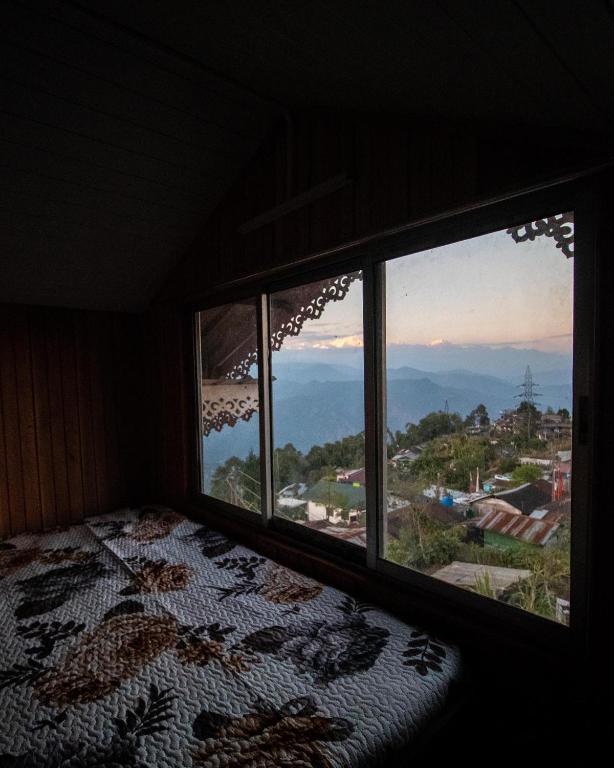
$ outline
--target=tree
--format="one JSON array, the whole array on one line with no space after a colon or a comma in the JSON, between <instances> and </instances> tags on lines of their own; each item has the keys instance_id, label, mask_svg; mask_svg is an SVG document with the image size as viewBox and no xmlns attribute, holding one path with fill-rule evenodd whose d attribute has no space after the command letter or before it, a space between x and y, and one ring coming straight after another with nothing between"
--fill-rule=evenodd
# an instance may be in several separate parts
<instances>
[{"instance_id":1,"label":"tree","mask_svg":"<svg viewBox=\"0 0 614 768\"><path fill-rule=\"evenodd\" d=\"M406 424L407 443L407 447L411 447L427 441L432 440L440 436L456 433L462 428L462 419L458 413L448 413L444 411L436 411L428 414L421 419L417 425L410 423Z\"/></svg>"},{"instance_id":2,"label":"tree","mask_svg":"<svg viewBox=\"0 0 614 768\"><path fill-rule=\"evenodd\" d=\"M517 485L534 482L542 477L542 469L538 466L534 464L521 464L514 469L511 474L512 482Z\"/></svg>"},{"instance_id":3,"label":"tree","mask_svg":"<svg viewBox=\"0 0 614 768\"><path fill-rule=\"evenodd\" d=\"M532 431L536 425L541 421L541 414L535 405L535 404L523 399L516 410L517 415L520 417L524 427L524 432L528 441L532 436Z\"/></svg>"},{"instance_id":4,"label":"tree","mask_svg":"<svg viewBox=\"0 0 614 768\"><path fill-rule=\"evenodd\" d=\"M570 418L570 413L568 409L564 408L560 408L557 412L557 415L561 417L563 421L568 421Z\"/></svg>"},{"instance_id":5,"label":"tree","mask_svg":"<svg viewBox=\"0 0 614 768\"><path fill-rule=\"evenodd\" d=\"M364 454L364 444L365 440L364 431L359 434L345 437L333 443L326 443L322 446L318 445L312 447L305 457L307 468L314 481L323 476L325 468L328 473L338 467L352 468L357 469L363 467L365 463Z\"/></svg>"},{"instance_id":6,"label":"tree","mask_svg":"<svg viewBox=\"0 0 614 768\"><path fill-rule=\"evenodd\" d=\"M430 442L423 450L420 455L410 466L411 476L427 483L440 483L445 486L461 490L468 490L470 473L474 473L477 466L483 474L495 457L494 449L486 439L472 438L462 434L456 434L438 438Z\"/></svg>"},{"instance_id":7,"label":"tree","mask_svg":"<svg viewBox=\"0 0 614 768\"><path fill-rule=\"evenodd\" d=\"M293 483L303 481L305 473L305 459L301 452L295 448L293 444L289 443L282 448L276 448L273 454L273 466L276 477L276 483L278 488L282 488Z\"/></svg>"},{"instance_id":8,"label":"tree","mask_svg":"<svg viewBox=\"0 0 614 768\"><path fill-rule=\"evenodd\" d=\"M465 426L468 427L474 426L485 427L490 424L490 420L488 412L484 404L480 404L470 412L465 420Z\"/></svg>"}]
</instances>

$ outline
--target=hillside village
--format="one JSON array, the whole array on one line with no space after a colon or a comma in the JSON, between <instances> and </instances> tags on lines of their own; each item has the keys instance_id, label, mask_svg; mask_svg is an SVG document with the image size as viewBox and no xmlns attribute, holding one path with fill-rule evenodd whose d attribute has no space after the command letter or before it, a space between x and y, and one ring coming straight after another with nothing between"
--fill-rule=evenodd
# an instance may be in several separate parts
<instances>
[{"instance_id":1,"label":"hillside village","mask_svg":"<svg viewBox=\"0 0 614 768\"><path fill-rule=\"evenodd\" d=\"M569 621L569 556L571 501L571 416L566 409L540 411L530 395L515 407L504 411L492 421L484 405L479 403L465 419L446 408L428 414L417 423L387 435L387 507L385 557L401 565L417 569L434 577L563 622ZM360 546L366 546L364 439L363 433L301 452L291 444L274 450L274 470L276 481L275 514ZM234 457L216 470L213 493L243 506L258 503L258 458L253 453L243 461Z\"/></svg>"}]
</instances>

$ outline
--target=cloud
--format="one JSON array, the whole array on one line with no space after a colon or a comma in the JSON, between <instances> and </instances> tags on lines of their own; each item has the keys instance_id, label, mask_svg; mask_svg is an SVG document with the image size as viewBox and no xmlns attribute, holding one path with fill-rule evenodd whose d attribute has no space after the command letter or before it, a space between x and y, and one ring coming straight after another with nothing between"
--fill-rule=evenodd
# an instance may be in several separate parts
<instances>
[{"instance_id":1,"label":"cloud","mask_svg":"<svg viewBox=\"0 0 614 768\"><path fill-rule=\"evenodd\" d=\"M284 340L284 347L289 349L298 350L307 350L311 349L324 350L338 349L361 348L364 346L362 334L353 334L346 336L323 335L310 339L300 339L289 337Z\"/></svg>"},{"instance_id":2,"label":"cloud","mask_svg":"<svg viewBox=\"0 0 614 768\"><path fill-rule=\"evenodd\" d=\"M330 341L330 346L337 349L349 347L355 348L359 348L363 347L363 339L362 335L351 335L349 336L341 337Z\"/></svg>"}]
</instances>

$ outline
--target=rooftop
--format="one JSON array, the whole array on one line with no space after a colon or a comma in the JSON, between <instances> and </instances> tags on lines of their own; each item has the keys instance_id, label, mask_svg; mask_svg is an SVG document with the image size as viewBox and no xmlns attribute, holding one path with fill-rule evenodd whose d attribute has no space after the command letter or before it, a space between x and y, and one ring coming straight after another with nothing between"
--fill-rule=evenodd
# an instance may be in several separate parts
<instances>
[{"instance_id":1,"label":"rooftop","mask_svg":"<svg viewBox=\"0 0 614 768\"><path fill-rule=\"evenodd\" d=\"M480 529L509 536L527 543L542 546L546 544L559 527L558 523L523 515L519 515L494 509L488 512L481 518L475 522L475 526Z\"/></svg>"},{"instance_id":2,"label":"rooftop","mask_svg":"<svg viewBox=\"0 0 614 768\"><path fill-rule=\"evenodd\" d=\"M483 495L471 501L485 502L490 498L504 501L517 509L524 515L529 515L533 510L550 502L552 498L552 483L541 479L534 482L521 485L511 489L498 492L494 494Z\"/></svg>"},{"instance_id":3,"label":"rooftop","mask_svg":"<svg viewBox=\"0 0 614 768\"><path fill-rule=\"evenodd\" d=\"M500 592L519 580L527 578L530 574L530 570L501 567L455 561L432 574L436 578L457 586L468 588L475 588L477 580L488 579L495 590Z\"/></svg>"}]
</instances>

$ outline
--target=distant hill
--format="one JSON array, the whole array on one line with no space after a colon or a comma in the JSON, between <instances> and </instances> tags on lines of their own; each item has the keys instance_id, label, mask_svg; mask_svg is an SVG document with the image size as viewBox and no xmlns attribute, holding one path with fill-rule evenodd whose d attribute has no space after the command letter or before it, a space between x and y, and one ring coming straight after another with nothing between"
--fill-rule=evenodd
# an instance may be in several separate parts
<instances>
[{"instance_id":1,"label":"distant hill","mask_svg":"<svg viewBox=\"0 0 614 768\"><path fill-rule=\"evenodd\" d=\"M551 375L558 376L562 373L568 377L571 370L571 355L509 346L465 345L443 343L432 346L428 345L394 344L387 346L387 368L392 369L408 368L429 373L448 373L462 371L491 376L516 383L524 374L527 364L531 367L538 383L555 383L547 380ZM342 370L348 367L358 369L362 366L363 351L359 348L284 350L273 355L274 367L301 365L324 364Z\"/></svg>"},{"instance_id":2,"label":"distant hill","mask_svg":"<svg viewBox=\"0 0 614 768\"><path fill-rule=\"evenodd\" d=\"M555 371L571 371L571 355L505 346L461 345L445 343L433 346L393 344L387 348L387 364L389 368L398 368L408 366L431 372L451 372L459 370L488 375L503 379L513 380L523 376L527 365L530 365L534 375Z\"/></svg>"},{"instance_id":3,"label":"distant hill","mask_svg":"<svg viewBox=\"0 0 614 768\"><path fill-rule=\"evenodd\" d=\"M312 381L343 381L360 380L361 366L343 364L314 362L286 362L283 358L279 359L274 356L272 369L274 375L278 380L305 383Z\"/></svg>"},{"instance_id":4,"label":"distant hill","mask_svg":"<svg viewBox=\"0 0 614 768\"><path fill-rule=\"evenodd\" d=\"M313 445L335 441L345 436L357 433L364 428L363 385L358 368L306 362L300 365L274 366L273 398L274 402L273 422L275 445L282 446L290 442L304 452ZM496 418L501 410L514 407L520 390L516 384L491 375L460 369L437 372L426 372L407 366L388 370L388 422L391 430L404 429L406 422L416 423L429 412L443 409L447 400L451 412L458 412L464 417L479 403L485 404L492 418ZM233 455L245 457L251 448L258 449L257 419L253 419L211 436L205 441L208 466L214 466ZM556 410L561 407L571 410L571 384L565 381L566 370L553 371L539 391L543 394L538 400L542 409L550 405Z\"/></svg>"}]
</instances>

